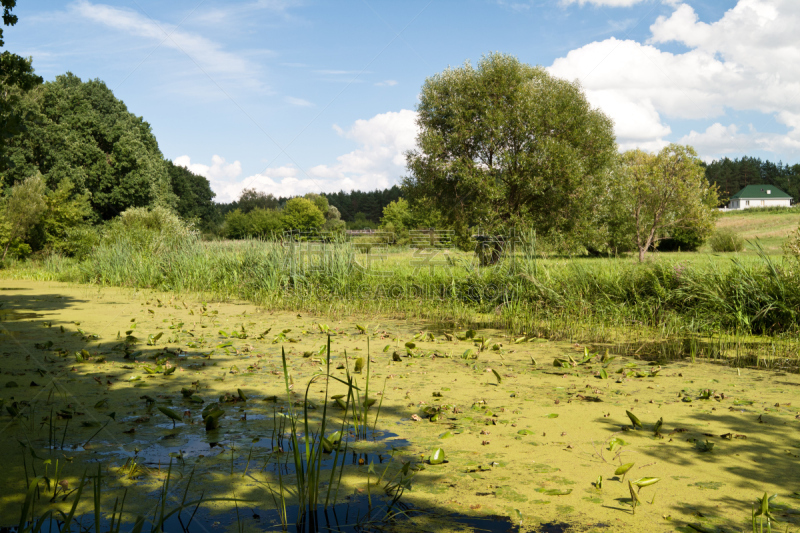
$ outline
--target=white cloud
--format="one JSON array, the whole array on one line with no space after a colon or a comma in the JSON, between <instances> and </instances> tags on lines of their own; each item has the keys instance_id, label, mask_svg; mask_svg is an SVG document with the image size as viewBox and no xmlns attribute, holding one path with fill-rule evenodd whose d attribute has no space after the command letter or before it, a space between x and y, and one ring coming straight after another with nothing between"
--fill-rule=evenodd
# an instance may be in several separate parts
<instances>
[{"instance_id":1,"label":"white cloud","mask_svg":"<svg viewBox=\"0 0 800 533\"><path fill-rule=\"evenodd\" d=\"M397 85L399 83L395 80L388 79L390 80L386 80L379 82L375 83L375 86L381 86L379 87L387 86L389 87Z\"/></svg>"},{"instance_id":2,"label":"white cloud","mask_svg":"<svg viewBox=\"0 0 800 533\"><path fill-rule=\"evenodd\" d=\"M134 11L102 4L94 4L86 0L79 0L70 6L71 11L84 18L122 32L146 39L186 54L191 58L193 69L196 63L206 74L219 81L232 81L252 89L261 89L262 85L258 78L259 68L240 54L236 54L225 51L221 45L203 36L178 29L172 24L152 20Z\"/></svg>"},{"instance_id":3,"label":"white cloud","mask_svg":"<svg viewBox=\"0 0 800 533\"><path fill-rule=\"evenodd\" d=\"M367 120L357 120L348 131L334 125L333 129L340 135L356 142L358 146L354 151L338 156L336 164L322 164L312 167L305 172L293 165L267 169L260 173L237 180L242 171L239 161L227 165L224 158L216 155L212 157L212 165L192 164L188 155L179 157L174 162L208 178L219 202L229 202L238 198L244 188L252 188L278 196L289 196L302 195L309 192L336 192L340 190L372 190L390 187L398 182L405 171L405 152L413 148L418 131L415 112L410 110L378 114Z\"/></svg>"},{"instance_id":4,"label":"white cloud","mask_svg":"<svg viewBox=\"0 0 800 533\"><path fill-rule=\"evenodd\" d=\"M557 76L580 81L591 103L599 107L613 118L621 149L636 146L661 147L672 130L669 124L671 118L693 119L723 117L727 110L756 111L770 115L791 129L787 135L765 133L744 134L716 124L703 133L684 136L681 141L695 140L704 155L723 153L727 150L741 152L752 150L795 149L800 136L800 72L790 66L800 63L800 50L795 29L800 26L800 3L795 0L739 0L735 7L729 10L716 22L703 23L689 5L679 4L669 16L660 16L650 28L653 37L645 44L630 40L609 39L588 44L555 61L548 71ZM658 44L677 42L690 48L687 52L675 54L659 50Z\"/></svg>"},{"instance_id":5,"label":"white cloud","mask_svg":"<svg viewBox=\"0 0 800 533\"><path fill-rule=\"evenodd\" d=\"M285 99L286 102L292 105L300 107L311 107L315 105L311 102L301 98L287 96Z\"/></svg>"},{"instance_id":6,"label":"white cloud","mask_svg":"<svg viewBox=\"0 0 800 533\"><path fill-rule=\"evenodd\" d=\"M198 163L192 163L188 155L176 157L173 161L174 165L182 166L194 173L205 177L213 181L225 181L235 179L241 174L242 170L241 164L238 160L232 163L227 164L225 159L217 155L212 155L212 162L211 166Z\"/></svg>"},{"instance_id":7,"label":"white cloud","mask_svg":"<svg viewBox=\"0 0 800 533\"><path fill-rule=\"evenodd\" d=\"M562 0L562 5L569 5L577 3L581 6L588 4L591 4L596 6L617 7L629 7L644 1L645 0Z\"/></svg>"},{"instance_id":8,"label":"white cloud","mask_svg":"<svg viewBox=\"0 0 800 533\"><path fill-rule=\"evenodd\" d=\"M693 145L700 154L706 154L703 158L707 161L718 158L727 154L733 154L742 152L744 147L776 152L796 150L800 149L800 140L783 135L757 131L751 124L747 133L742 133L736 125L731 124L726 127L720 123L716 122L700 133L693 130L688 134L679 139L678 143Z\"/></svg>"}]
</instances>

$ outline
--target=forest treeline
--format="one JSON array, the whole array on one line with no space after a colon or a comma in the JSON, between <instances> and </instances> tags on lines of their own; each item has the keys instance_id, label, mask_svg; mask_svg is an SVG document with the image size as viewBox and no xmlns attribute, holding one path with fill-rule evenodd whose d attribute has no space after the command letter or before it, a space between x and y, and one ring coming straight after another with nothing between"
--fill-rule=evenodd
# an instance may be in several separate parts
<instances>
[{"instance_id":1,"label":"forest treeline","mask_svg":"<svg viewBox=\"0 0 800 533\"><path fill-rule=\"evenodd\" d=\"M718 186L721 205L726 204L728 199L748 185L765 184L777 187L793 197L793 202L800 200L800 164L787 165L780 162L776 163L758 158L745 156L739 159L724 158L720 160L716 160L706 166L706 177L709 182Z\"/></svg>"}]
</instances>

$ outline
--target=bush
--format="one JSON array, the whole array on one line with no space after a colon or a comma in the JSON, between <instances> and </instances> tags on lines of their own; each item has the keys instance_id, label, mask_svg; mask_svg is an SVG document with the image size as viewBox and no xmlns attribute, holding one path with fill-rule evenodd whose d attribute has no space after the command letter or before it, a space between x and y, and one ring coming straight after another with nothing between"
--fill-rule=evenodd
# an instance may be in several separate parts
<instances>
[{"instance_id":1,"label":"bush","mask_svg":"<svg viewBox=\"0 0 800 533\"><path fill-rule=\"evenodd\" d=\"M703 245L708 236L708 232L704 231L703 228L693 228L678 228L672 231L670 237L660 240L657 247L659 251L696 251L699 247Z\"/></svg>"},{"instance_id":2,"label":"bush","mask_svg":"<svg viewBox=\"0 0 800 533\"><path fill-rule=\"evenodd\" d=\"M744 239L740 236L731 230L723 229L715 232L709 241L712 251L717 252L739 252L744 250Z\"/></svg>"},{"instance_id":3,"label":"bush","mask_svg":"<svg viewBox=\"0 0 800 533\"><path fill-rule=\"evenodd\" d=\"M283 232L283 224L281 215L279 211L272 209L266 209L256 208L246 213L238 209L228 213L225 218L224 233L228 238L236 239L255 238L274 238Z\"/></svg>"},{"instance_id":4,"label":"bush","mask_svg":"<svg viewBox=\"0 0 800 533\"><path fill-rule=\"evenodd\" d=\"M169 209L159 206L151 209L145 208L130 208L107 224L101 240L101 246L115 246L122 245L129 248L131 252L144 253L154 256L179 251L196 240L197 234L193 227L185 222Z\"/></svg>"},{"instance_id":5,"label":"bush","mask_svg":"<svg viewBox=\"0 0 800 533\"><path fill-rule=\"evenodd\" d=\"M94 227L85 225L68 228L65 232L65 238L63 242L60 246L60 251L64 252L67 256L74 257L79 260L84 260L91 254L93 250L100 242L101 237L99 231Z\"/></svg>"}]
</instances>

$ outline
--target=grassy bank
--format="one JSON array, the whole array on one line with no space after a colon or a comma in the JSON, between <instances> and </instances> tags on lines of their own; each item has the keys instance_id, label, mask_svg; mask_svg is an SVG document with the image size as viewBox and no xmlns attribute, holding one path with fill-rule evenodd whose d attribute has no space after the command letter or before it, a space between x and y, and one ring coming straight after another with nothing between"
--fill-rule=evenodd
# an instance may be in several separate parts
<instances>
[{"instance_id":1,"label":"grassy bank","mask_svg":"<svg viewBox=\"0 0 800 533\"><path fill-rule=\"evenodd\" d=\"M800 208L756 208L744 210L721 213L716 224L717 229L731 230L745 239L752 241L758 239L763 249L770 253L781 254L783 245L788 234L797 228L800 221ZM700 250L711 250L707 245ZM748 246L749 250L754 251L754 247Z\"/></svg>"},{"instance_id":2,"label":"grassy bank","mask_svg":"<svg viewBox=\"0 0 800 533\"><path fill-rule=\"evenodd\" d=\"M216 300L243 299L271 309L303 310L321 313L343 313L425 319L444 325L454 324L506 328L516 332L566 339L599 342L623 342L634 336L666 337L693 335L703 339L724 334L740 337L755 334L791 338L797 333L800 308L800 282L795 261L765 254L662 254L641 265L628 258L546 258L531 246L522 246L492 267L478 267L472 255L460 252L441 254L399 248L366 252L350 243L319 244L248 241L203 243L195 240L149 254L123 241L99 247L87 260L80 262L54 256L39 262L18 263L3 271L5 278L53 280L185 292Z\"/></svg>"}]
</instances>

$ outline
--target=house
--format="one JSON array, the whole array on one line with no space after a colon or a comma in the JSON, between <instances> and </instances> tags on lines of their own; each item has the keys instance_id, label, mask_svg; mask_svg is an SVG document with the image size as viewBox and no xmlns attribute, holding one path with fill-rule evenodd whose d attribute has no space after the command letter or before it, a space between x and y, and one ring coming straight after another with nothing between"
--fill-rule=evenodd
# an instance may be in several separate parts
<instances>
[{"instance_id":1,"label":"house","mask_svg":"<svg viewBox=\"0 0 800 533\"><path fill-rule=\"evenodd\" d=\"M731 198L727 208L733 210L740 210L758 207L791 207L792 197L773 185L761 185L748 185Z\"/></svg>"}]
</instances>

